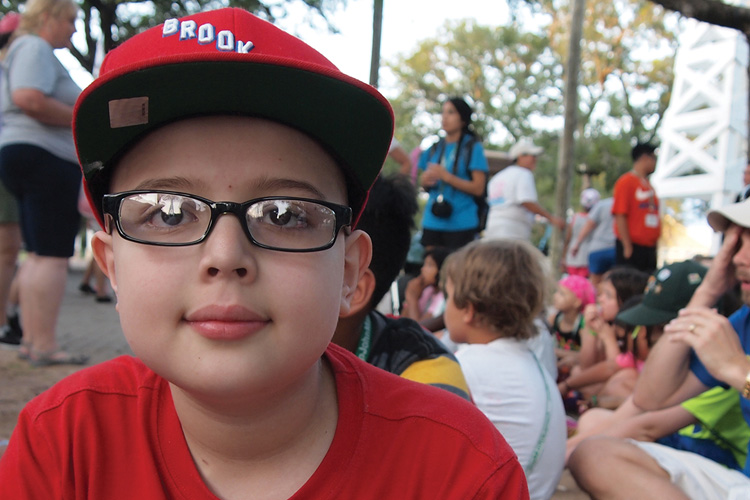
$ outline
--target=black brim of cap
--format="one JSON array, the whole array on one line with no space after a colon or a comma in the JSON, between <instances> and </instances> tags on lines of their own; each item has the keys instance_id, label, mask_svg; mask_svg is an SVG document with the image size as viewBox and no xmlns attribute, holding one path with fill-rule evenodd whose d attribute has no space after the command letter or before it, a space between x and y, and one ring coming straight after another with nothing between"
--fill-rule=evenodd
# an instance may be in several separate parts
<instances>
[{"instance_id":1,"label":"black brim of cap","mask_svg":"<svg viewBox=\"0 0 750 500\"><path fill-rule=\"evenodd\" d=\"M92 198L101 217L101 196L107 192L112 164L137 140L156 128L181 119L199 116L223 114L266 118L292 127L315 139L344 166L354 186L350 191L350 203L356 214L366 198L366 193L380 171L392 137L393 123L388 107L371 93L342 80L319 73L281 65L227 61L196 61L156 66L118 75L97 84L79 103L74 130L79 156ZM110 127L109 103L114 100L148 97L148 123L117 128Z\"/></svg>"},{"instance_id":2,"label":"black brim of cap","mask_svg":"<svg viewBox=\"0 0 750 500\"><path fill-rule=\"evenodd\" d=\"M648 326L666 323L677 317L677 312L667 311L653 308L643 304L640 304L619 313L616 317L616 321L635 326L639 325Z\"/></svg>"}]
</instances>

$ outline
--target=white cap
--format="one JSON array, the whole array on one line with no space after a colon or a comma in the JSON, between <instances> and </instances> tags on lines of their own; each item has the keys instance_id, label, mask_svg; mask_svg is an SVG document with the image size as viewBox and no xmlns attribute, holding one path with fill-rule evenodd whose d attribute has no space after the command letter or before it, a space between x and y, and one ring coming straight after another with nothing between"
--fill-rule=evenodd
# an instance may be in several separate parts
<instances>
[{"instance_id":1,"label":"white cap","mask_svg":"<svg viewBox=\"0 0 750 500\"><path fill-rule=\"evenodd\" d=\"M728 205L716 210L712 210L707 217L709 225L716 231L725 231L731 222L744 228L750 228L750 198L741 202Z\"/></svg>"},{"instance_id":2,"label":"white cap","mask_svg":"<svg viewBox=\"0 0 750 500\"><path fill-rule=\"evenodd\" d=\"M588 188L583 190L580 197L580 202L582 207L588 210L592 208L600 199L600 193L596 189L592 188Z\"/></svg>"},{"instance_id":3,"label":"white cap","mask_svg":"<svg viewBox=\"0 0 750 500\"><path fill-rule=\"evenodd\" d=\"M521 138L509 151L511 158L516 159L523 155L528 155L537 156L543 152L543 148L535 145L530 139L525 138Z\"/></svg>"}]
</instances>

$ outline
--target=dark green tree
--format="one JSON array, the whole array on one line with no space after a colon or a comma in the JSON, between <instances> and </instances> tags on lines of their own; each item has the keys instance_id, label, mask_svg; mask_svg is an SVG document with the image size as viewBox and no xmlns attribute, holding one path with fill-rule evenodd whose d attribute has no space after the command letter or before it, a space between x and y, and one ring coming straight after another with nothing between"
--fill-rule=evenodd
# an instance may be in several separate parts
<instances>
[{"instance_id":1,"label":"dark green tree","mask_svg":"<svg viewBox=\"0 0 750 500\"><path fill-rule=\"evenodd\" d=\"M165 19L228 6L244 8L272 22L287 16L290 4L301 3L326 22L328 29L336 30L327 17L337 5L344 4L346 0L159 0L140 1L132 0L77 0L81 8L84 24L85 47L72 47L71 52L86 70L93 73L96 61L97 47L101 46L105 53L134 34L162 23ZM0 12L17 11L23 3L16 0L3 0L0 4Z\"/></svg>"}]
</instances>

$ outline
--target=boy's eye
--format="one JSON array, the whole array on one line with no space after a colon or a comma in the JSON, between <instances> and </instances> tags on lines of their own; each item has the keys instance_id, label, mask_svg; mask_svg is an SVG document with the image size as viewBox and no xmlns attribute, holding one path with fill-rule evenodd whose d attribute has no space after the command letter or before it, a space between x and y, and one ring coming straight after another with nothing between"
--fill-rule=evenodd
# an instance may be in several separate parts
<instances>
[{"instance_id":1,"label":"boy's eye","mask_svg":"<svg viewBox=\"0 0 750 500\"><path fill-rule=\"evenodd\" d=\"M286 200L277 200L270 202L260 203L259 206L252 206L247 216L262 223L275 227L287 229L303 229L308 227L308 219L306 211L303 207Z\"/></svg>"},{"instance_id":2,"label":"boy's eye","mask_svg":"<svg viewBox=\"0 0 750 500\"><path fill-rule=\"evenodd\" d=\"M171 213L160 210L161 218L163 223L169 226L175 226L179 224L183 219L183 213Z\"/></svg>"},{"instance_id":3,"label":"boy's eye","mask_svg":"<svg viewBox=\"0 0 750 500\"><path fill-rule=\"evenodd\" d=\"M148 204L144 204L148 209L144 211L140 219L141 226L147 226L153 229L175 229L186 224L193 222L199 219L198 212L201 212L200 207L191 208L191 200L189 199L177 196L165 196L158 199L156 203Z\"/></svg>"}]
</instances>

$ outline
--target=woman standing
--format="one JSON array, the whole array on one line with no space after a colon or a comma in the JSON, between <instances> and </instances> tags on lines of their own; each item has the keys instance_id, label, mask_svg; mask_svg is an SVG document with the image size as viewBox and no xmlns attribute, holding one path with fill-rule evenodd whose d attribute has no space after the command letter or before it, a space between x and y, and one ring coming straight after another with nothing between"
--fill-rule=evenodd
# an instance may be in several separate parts
<instances>
[{"instance_id":1,"label":"woman standing","mask_svg":"<svg viewBox=\"0 0 750 500\"><path fill-rule=\"evenodd\" d=\"M29 0L4 62L4 76L0 88L4 122L0 137L0 178L18 201L23 238L28 254L20 270L19 283L22 323L24 327L24 343L19 354L36 366L56 364L83 364L87 358L64 352L57 343L55 329L67 278L68 258L73 255L75 238L80 224L77 202L81 179L71 132L72 111L80 89L54 54L54 49L68 48L79 9L73 0Z\"/></svg>"},{"instance_id":2,"label":"woman standing","mask_svg":"<svg viewBox=\"0 0 750 500\"><path fill-rule=\"evenodd\" d=\"M475 197L484 197L488 169L488 165L481 142L472 129L472 109L462 98L454 97L445 102L442 107L442 128L446 135L421 155L418 166L422 172L420 184L430 194L423 218L423 231L422 244L425 248L440 246L452 249L457 249L474 240L480 228L479 208Z\"/></svg>"}]
</instances>

